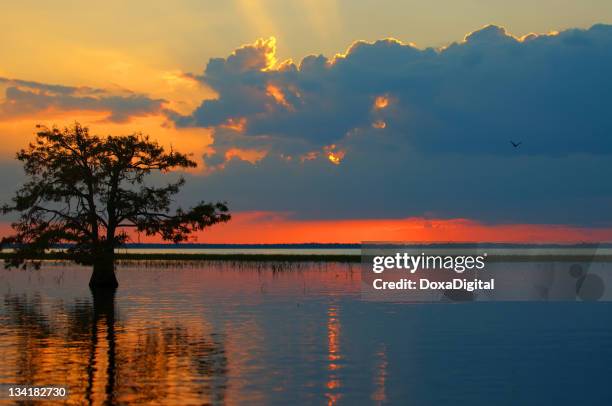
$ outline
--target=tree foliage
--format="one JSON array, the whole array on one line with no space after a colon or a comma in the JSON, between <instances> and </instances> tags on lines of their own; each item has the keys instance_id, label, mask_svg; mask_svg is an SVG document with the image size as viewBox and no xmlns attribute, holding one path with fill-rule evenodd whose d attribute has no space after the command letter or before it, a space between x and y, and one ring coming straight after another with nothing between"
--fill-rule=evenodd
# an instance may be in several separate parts
<instances>
[{"instance_id":1,"label":"tree foliage","mask_svg":"<svg viewBox=\"0 0 612 406\"><path fill-rule=\"evenodd\" d=\"M62 129L39 126L36 141L17 153L17 159L22 162L28 179L17 192L11 203L1 207L4 214L19 212L19 218L12 226L16 234L2 239L2 246L11 245L16 251L6 265L11 266L25 265L26 261L41 257L47 249L59 244L67 244L66 255L80 264L92 264L103 255L112 255L114 249L129 241L129 228L150 235L159 235L164 240L178 243L186 240L190 233L230 219L227 204L202 202L187 210L176 207L173 199L184 183L184 177L162 186L154 186L146 182L147 177L155 172L166 173L175 169L193 168L197 164L186 155L172 150L168 151L147 136L141 134L101 137L89 133L88 128L76 123L73 127Z\"/></svg>"}]
</instances>

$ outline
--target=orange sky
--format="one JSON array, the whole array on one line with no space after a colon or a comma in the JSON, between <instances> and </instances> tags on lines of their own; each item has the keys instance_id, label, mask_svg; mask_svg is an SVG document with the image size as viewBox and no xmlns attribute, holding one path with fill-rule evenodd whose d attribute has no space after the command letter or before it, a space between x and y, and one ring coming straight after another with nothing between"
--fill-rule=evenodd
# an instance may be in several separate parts
<instances>
[{"instance_id":1,"label":"orange sky","mask_svg":"<svg viewBox=\"0 0 612 406\"><path fill-rule=\"evenodd\" d=\"M612 228L592 228L557 225L522 224L485 224L467 219L426 219L418 217L399 219L304 220L294 220L282 213L264 212L240 212L234 213L230 223L220 224L194 235L191 242L198 243L270 244L289 243L360 243L366 241L440 242L501 242L524 243L571 243L594 242L612 242ZM134 233L131 242L152 243L163 243L159 237L148 237ZM8 235L11 231L9 225L5 222L0 224L0 236Z\"/></svg>"},{"instance_id":2,"label":"orange sky","mask_svg":"<svg viewBox=\"0 0 612 406\"><path fill-rule=\"evenodd\" d=\"M463 242L520 242L543 243L553 242L564 243L597 242L612 241L612 228L601 228L593 229L567 226L519 224L489 225L466 219L456 219L446 220L417 218L391 219L319 220L295 220L282 213L264 212L237 212L229 223L216 225L194 236L193 242L204 243L270 244L281 243L359 243L365 241L444 242L448 241ZM157 238L150 238L134 235L134 242L162 242ZM6 232L6 225L0 229Z\"/></svg>"}]
</instances>

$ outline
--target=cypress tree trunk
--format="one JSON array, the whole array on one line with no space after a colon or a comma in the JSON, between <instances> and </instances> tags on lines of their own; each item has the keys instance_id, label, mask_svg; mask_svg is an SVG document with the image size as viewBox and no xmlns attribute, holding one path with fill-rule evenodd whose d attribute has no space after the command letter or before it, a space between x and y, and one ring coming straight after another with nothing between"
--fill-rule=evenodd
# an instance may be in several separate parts
<instances>
[{"instance_id":1,"label":"cypress tree trunk","mask_svg":"<svg viewBox=\"0 0 612 406\"><path fill-rule=\"evenodd\" d=\"M95 288L114 289L118 287L118 282L115 275L114 251L110 251L99 256L93 265L93 270L89 285L93 289Z\"/></svg>"}]
</instances>

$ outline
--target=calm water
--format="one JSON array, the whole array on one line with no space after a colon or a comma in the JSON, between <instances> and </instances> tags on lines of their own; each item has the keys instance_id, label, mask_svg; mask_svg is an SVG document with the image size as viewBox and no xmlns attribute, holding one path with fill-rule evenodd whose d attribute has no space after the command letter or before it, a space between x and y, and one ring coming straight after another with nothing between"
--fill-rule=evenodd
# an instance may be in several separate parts
<instances>
[{"instance_id":1,"label":"calm water","mask_svg":"<svg viewBox=\"0 0 612 406\"><path fill-rule=\"evenodd\" d=\"M117 272L121 285L114 297L93 297L87 288L89 270L72 266L49 265L39 271L0 271L0 383L68 386L71 393L67 403L238 404L387 404L441 405L612 404L612 303L525 303L405 304L361 302L359 266L339 264L300 264L281 269L272 265L201 263L196 265L167 267L124 266Z\"/></svg>"}]
</instances>

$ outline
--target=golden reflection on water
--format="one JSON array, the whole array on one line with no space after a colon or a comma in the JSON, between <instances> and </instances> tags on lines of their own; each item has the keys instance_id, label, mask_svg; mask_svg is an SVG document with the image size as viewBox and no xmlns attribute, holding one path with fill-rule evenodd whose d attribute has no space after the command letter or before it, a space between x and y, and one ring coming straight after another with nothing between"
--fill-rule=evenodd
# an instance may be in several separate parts
<instances>
[{"instance_id":1,"label":"golden reflection on water","mask_svg":"<svg viewBox=\"0 0 612 406\"><path fill-rule=\"evenodd\" d=\"M337 304L330 304L327 313L327 326L328 348L328 379L326 384L327 390L326 396L328 400L327 404L330 406L336 404L341 397L341 395L338 391L341 386L341 381L337 372L341 367L339 362L341 358L339 341L340 337L340 324L338 316L338 308Z\"/></svg>"},{"instance_id":2,"label":"golden reflection on water","mask_svg":"<svg viewBox=\"0 0 612 406\"><path fill-rule=\"evenodd\" d=\"M40 312L40 305L35 297L32 301L23 296L7 296L4 303L10 307L11 323L16 329L15 333L8 336L11 341L2 343L2 357L9 360L0 370L4 383L68 386L71 393L67 403L81 404L148 403L162 400L172 403L192 402L217 403L225 398L227 360L223 343L207 332L197 320L184 320L179 323L167 323L162 320L151 320L145 329L116 323L115 296L94 296L93 303L82 304L57 317L67 323L56 329Z\"/></svg>"},{"instance_id":3,"label":"golden reflection on water","mask_svg":"<svg viewBox=\"0 0 612 406\"><path fill-rule=\"evenodd\" d=\"M64 279L76 278L75 284L86 283L88 273L54 268L29 275L14 273L0 275L9 285L1 290L0 315L0 383L65 386L69 388L68 404L210 404L267 403L274 392L287 391L287 385L294 385L287 373L299 359L313 360L308 349L283 365L267 366L265 356L273 350L270 340L276 332L248 313L252 307L266 304L269 299L285 301L291 299L291 312L299 311L302 302L312 295L330 303L326 312L317 316L327 331L325 354L326 383L318 394L334 405L341 396L342 383L340 373L341 366L339 306L334 299L340 292L353 294L359 290L359 279L341 267L289 274L264 271L222 271L218 270L162 271L147 274L141 290L121 287L117 294L92 294L86 290L74 290ZM308 344L316 343L316 311L307 313L309 319L295 325L300 331L287 331ZM125 285L135 285L145 275L141 272L128 281L125 273L119 273ZM316 381L304 381L299 386L316 390ZM163 291L156 291L152 285L160 286ZM193 302L188 297L202 300Z\"/></svg>"}]
</instances>

